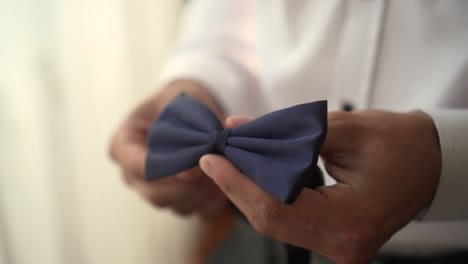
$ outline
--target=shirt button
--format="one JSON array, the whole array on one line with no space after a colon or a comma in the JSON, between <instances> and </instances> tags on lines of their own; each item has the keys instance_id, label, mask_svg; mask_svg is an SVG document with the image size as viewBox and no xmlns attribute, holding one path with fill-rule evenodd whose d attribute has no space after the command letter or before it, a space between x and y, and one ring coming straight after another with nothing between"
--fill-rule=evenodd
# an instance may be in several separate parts
<instances>
[{"instance_id":1,"label":"shirt button","mask_svg":"<svg viewBox=\"0 0 468 264\"><path fill-rule=\"evenodd\" d=\"M344 111L349 112L353 111L355 107L354 106L351 102L343 102L341 106L341 109Z\"/></svg>"}]
</instances>

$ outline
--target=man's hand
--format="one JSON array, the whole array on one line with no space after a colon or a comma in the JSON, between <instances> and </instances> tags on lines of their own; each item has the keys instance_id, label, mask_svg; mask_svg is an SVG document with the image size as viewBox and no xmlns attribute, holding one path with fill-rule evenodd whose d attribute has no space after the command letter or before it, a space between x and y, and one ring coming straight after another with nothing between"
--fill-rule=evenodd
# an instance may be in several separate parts
<instances>
[{"instance_id":1,"label":"man's hand","mask_svg":"<svg viewBox=\"0 0 468 264\"><path fill-rule=\"evenodd\" d=\"M213 98L202 88L195 83L188 81L178 81L171 84L160 92L139 106L124 122L115 134L110 146L110 155L121 167L125 181L137 190L148 200L158 207L167 207L182 215L196 213L205 218L209 218L225 205L226 200L225 196L213 182L210 178L206 177L199 167L194 168L166 178L149 182L145 180L145 163L147 152L147 136L150 126L169 102L182 91L203 103L216 113L219 118L223 120L222 112Z\"/></svg>"},{"instance_id":2,"label":"man's hand","mask_svg":"<svg viewBox=\"0 0 468 264\"><path fill-rule=\"evenodd\" d=\"M246 216L255 228L262 233L282 241L316 251L340 263L364 263L375 254L378 250L392 235L415 217L420 211L429 206L437 188L441 167L441 157L436 129L431 118L424 113L416 112L400 114L378 111L363 111L354 113L334 112L329 114L328 134L321 154L329 174L338 182L334 185L315 189L304 189L296 202L292 205L285 204L264 192L224 157L213 155L206 155L199 161L203 171L214 180L228 197Z\"/></svg>"}]
</instances>

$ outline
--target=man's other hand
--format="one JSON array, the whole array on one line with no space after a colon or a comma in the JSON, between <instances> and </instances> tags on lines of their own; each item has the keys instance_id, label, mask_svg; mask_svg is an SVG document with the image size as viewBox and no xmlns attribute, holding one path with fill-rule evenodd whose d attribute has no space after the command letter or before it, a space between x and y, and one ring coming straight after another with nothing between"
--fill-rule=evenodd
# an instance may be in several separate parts
<instances>
[{"instance_id":1,"label":"man's other hand","mask_svg":"<svg viewBox=\"0 0 468 264\"><path fill-rule=\"evenodd\" d=\"M204 218L209 218L220 210L226 203L225 195L219 190L218 186L197 167L188 170L162 179L149 182L145 179L145 164L147 152L147 137L149 128L169 102L182 91L198 100L210 108L223 121L223 114L215 100L201 87L192 81L175 81L161 91L144 102L125 120L115 134L110 145L110 154L113 159L121 168L124 180L155 206L168 208L182 215L197 214Z\"/></svg>"}]
</instances>

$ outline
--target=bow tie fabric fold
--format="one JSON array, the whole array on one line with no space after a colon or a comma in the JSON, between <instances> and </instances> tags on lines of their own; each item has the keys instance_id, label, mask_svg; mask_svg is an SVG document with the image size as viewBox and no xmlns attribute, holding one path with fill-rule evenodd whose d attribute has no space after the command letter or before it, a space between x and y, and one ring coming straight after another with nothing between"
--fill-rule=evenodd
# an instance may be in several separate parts
<instances>
[{"instance_id":1,"label":"bow tie fabric fold","mask_svg":"<svg viewBox=\"0 0 468 264\"><path fill-rule=\"evenodd\" d=\"M327 101L320 101L303 104L272 112L233 129L224 129L222 124L211 110L194 99L182 93L175 98L163 111L160 116L152 125L149 131L149 144L146 165L146 176L149 181L176 174L198 165L199 160L204 154L213 153L223 155L266 192L286 203L292 203L297 197L305 186L312 181L318 181L313 177L319 177L316 166L320 149L326 137L327 121Z\"/></svg>"}]
</instances>

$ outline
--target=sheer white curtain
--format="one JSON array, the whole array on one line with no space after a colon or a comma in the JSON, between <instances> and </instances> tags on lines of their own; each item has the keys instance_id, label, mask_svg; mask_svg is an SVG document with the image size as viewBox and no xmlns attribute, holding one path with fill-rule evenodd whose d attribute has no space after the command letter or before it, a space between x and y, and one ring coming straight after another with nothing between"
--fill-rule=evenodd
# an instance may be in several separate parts
<instances>
[{"instance_id":1,"label":"sheer white curtain","mask_svg":"<svg viewBox=\"0 0 468 264\"><path fill-rule=\"evenodd\" d=\"M193 219L180 219L169 213L155 210L126 187L118 176L119 171L107 158L107 144L114 129L136 102L155 89L151 86L175 32L181 1L159 0L0 0L0 263L17 264L76 264L184 263L193 243L198 223Z\"/></svg>"}]
</instances>

